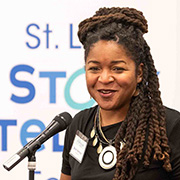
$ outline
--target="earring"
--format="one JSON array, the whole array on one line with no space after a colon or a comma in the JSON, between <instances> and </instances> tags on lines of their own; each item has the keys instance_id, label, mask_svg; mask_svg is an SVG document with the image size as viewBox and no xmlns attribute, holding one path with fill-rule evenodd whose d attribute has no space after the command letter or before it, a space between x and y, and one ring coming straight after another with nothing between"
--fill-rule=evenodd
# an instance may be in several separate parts
<instances>
[{"instance_id":1,"label":"earring","mask_svg":"<svg viewBox=\"0 0 180 180\"><path fill-rule=\"evenodd\" d=\"M138 83L137 86L133 96L135 97L139 95L140 92L139 85Z\"/></svg>"},{"instance_id":2,"label":"earring","mask_svg":"<svg viewBox=\"0 0 180 180\"><path fill-rule=\"evenodd\" d=\"M140 92L139 93L139 89L136 89L136 90L133 96L136 97L138 96Z\"/></svg>"}]
</instances>

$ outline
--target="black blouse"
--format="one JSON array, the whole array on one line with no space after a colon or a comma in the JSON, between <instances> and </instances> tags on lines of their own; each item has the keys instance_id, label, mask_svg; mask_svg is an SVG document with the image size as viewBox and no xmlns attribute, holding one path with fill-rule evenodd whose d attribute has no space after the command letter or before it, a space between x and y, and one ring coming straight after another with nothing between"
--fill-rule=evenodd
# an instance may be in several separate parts
<instances>
[{"instance_id":1,"label":"black blouse","mask_svg":"<svg viewBox=\"0 0 180 180\"><path fill-rule=\"evenodd\" d=\"M73 158L69 153L77 130L81 131L86 137L90 138L90 133L92 129L94 122L94 118L97 110L97 106L89 109L84 110L79 113L74 117L73 121L66 131L64 147L63 156L62 173L67 175L71 175L71 180L110 180L113 178L115 171L115 167L109 170L105 170L100 167L98 161L97 146L95 147L92 146L92 139L89 140L88 144L82 163L80 163ZM180 180L180 113L172 109L166 108L167 132L168 137L171 150L171 162L173 170L171 173L167 173L163 168L161 163L153 160L148 168L144 168L141 163L136 174L133 180ZM119 123L108 126L102 127L103 132L108 139L112 139L115 135L121 124L122 123Z\"/></svg>"}]
</instances>

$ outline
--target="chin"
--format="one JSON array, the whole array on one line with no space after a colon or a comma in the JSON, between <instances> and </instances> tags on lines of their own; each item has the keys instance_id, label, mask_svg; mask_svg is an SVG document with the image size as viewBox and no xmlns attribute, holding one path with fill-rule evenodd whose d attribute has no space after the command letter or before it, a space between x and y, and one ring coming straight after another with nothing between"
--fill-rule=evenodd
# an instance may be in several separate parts
<instances>
[{"instance_id":1,"label":"chin","mask_svg":"<svg viewBox=\"0 0 180 180\"><path fill-rule=\"evenodd\" d=\"M98 104L101 108L101 109L109 111L116 109L114 106L110 105L102 104Z\"/></svg>"}]
</instances>

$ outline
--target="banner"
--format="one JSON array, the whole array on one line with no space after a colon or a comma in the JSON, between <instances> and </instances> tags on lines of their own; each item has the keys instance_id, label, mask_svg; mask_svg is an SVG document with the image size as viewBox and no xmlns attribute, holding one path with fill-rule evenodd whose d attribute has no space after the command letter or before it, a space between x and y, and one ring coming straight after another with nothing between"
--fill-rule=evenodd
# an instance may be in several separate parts
<instances>
[{"instance_id":1,"label":"banner","mask_svg":"<svg viewBox=\"0 0 180 180\"><path fill-rule=\"evenodd\" d=\"M180 85L179 81L180 77L180 63L178 60L180 57L180 3L176 0L172 1L164 0L97 0L35 0L28 1L26 0L8 0L0 2L1 31L0 29L0 46L1 50L0 57L1 61L0 72L0 80L1 84L0 97L0 164L1 179L6 180L17 178L20 180L28 179L28 160L26 158L10 171L4 169L2 164L24 146L30 140L38 135L51 121L55 116L62 112L67 111L73 116L81 110L95 105L95 103L90 97L87 91L84 73L84 52L77 36L78 24L86 18L91 16L101 7L132 7L142 11L148 21L149 31L144 36L151 48L151 52L157 69L160 81L160 88L164 104L169 107L180 110ZM58 180L60 177L64 136L64 130L43 144L41 148L36 154L36 167L35 180Z\"/></svg>"}]
</instances>

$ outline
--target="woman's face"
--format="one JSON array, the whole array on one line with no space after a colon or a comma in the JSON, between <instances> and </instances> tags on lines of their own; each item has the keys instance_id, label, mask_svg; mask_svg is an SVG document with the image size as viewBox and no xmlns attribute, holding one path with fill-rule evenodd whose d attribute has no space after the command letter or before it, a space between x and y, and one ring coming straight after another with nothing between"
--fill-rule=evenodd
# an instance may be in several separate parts
<instances>
[{"instance_id":1,"label":"woman's face","mask_svg":"<svg viewBox=\"0 0 180 180\"><path fill-rule=\"evenodd\" d=\"M102 109L107 110L118 110L128 108L132 97L135 94L136 90L137 83L141 82L142 78L142 64L138 67L137 74L136 71L135 62L128 56L127 56L125 51L123 47L114 41L110 41L100 40L92 46L87 57L86 62L86 77L87 87L90 94L95 100Z\"/></svg>"}]
</instances>

